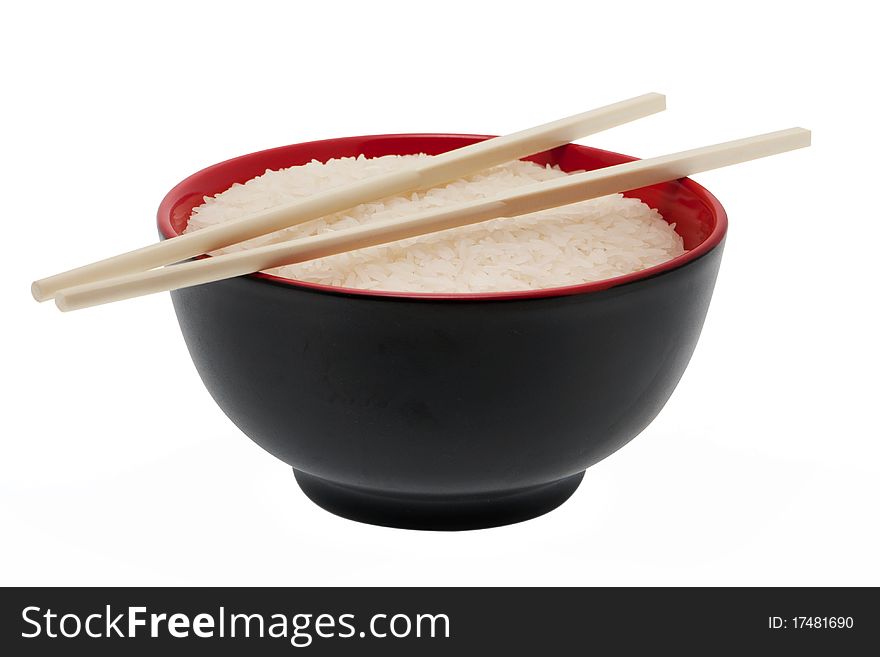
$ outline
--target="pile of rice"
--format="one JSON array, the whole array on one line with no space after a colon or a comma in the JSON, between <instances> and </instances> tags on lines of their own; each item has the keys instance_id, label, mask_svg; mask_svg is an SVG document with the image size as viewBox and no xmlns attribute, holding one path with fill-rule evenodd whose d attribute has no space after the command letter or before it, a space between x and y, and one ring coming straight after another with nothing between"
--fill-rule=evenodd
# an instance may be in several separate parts
<instances>
[{"instance_id":1,"label":"pile of rice","mask_svg":"<svg viewBox=\"0 0 880 657\"><path fill-rule=\"evenodd\" d=\"M638 200L615 195L513 218L504 218L274 269L270 273L292 279L352 288L413 292L481 292L523 290L570 285L619 276L661 263L685 252L681 238L659 213ZM410 166L427 155L339 158L266 173L210 198L194 210L185 232L238 218L350 182ZM560 169L516 160L439 187L387 198L245 242L216 252L222 253L404 216L439 207L480 199L522 186L567 176Z\"/></svg>"}]
</instances>

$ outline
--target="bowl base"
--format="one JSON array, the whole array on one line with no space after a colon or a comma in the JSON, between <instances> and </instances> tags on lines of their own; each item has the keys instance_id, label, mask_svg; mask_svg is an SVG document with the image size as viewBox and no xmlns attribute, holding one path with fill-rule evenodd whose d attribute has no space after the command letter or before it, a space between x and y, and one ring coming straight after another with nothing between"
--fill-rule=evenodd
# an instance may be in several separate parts
<instances>
[{"instance_id":1,"label":"bowl base","mask_svg":"<svg viewBox=\"0 0 880 657\"><path fill-rule=\"evenodd\" d=\"M390 527L421 530L452 531L487 528L520 522L545 514L565 502L577 488L584 476L583 472L549 483L527 488L483 494L438 496L416 495L373 490L345 485L307 474L294 468L294 475L303 492L317 505L338 516L365 523Z\"/></svg>"}]
</instances>

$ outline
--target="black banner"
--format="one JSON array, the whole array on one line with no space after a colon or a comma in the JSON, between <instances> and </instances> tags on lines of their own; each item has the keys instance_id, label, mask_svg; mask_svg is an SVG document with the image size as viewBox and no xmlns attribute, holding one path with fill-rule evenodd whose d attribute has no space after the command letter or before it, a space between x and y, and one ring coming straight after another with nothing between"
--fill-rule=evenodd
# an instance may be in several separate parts
<instances>
[{"instance_id":1,"label":"black banner","mask_svg":"<svg viewBox=\"0 0 880 657\"><path fill-rule=\"evenodd\" d=\"M647 649L675 654L712 654L734 650L781 654L863 654L878 647L880 607L875 589L804 588L786 589L710 589L706 588L642 589L572 589L528 588L491 589L245 588L13 588L0 591L0 647L6 655L47 655L60 654L121 655L266 654L355 655L544 654L553 649L623 653Z\"/></svg>"}]
</instances>

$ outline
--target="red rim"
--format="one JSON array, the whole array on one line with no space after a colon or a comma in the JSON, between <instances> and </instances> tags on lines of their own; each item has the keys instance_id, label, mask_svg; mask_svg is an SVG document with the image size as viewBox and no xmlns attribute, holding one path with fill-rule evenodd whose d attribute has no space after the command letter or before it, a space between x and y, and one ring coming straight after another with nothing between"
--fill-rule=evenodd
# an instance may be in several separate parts
<instances>
[{"instance_id":1,"label":"red rim","mask_svg":"<svg viewBox=\"0 0 880 657\"><path fill-rule=\"evenodd\" d=\"M703 187L688 177L668 184L677 184L706 207L714 219L714 224L708 235L685 253L663 263L635 272L608 279L559 287L488 293L430 293L371 290L333 286L291 279L264 273L251 274L246 277L271 283L329 293L367 297L451 300L499 300L541 298L574 295L600 291L652 277L683 266L699 258L718 246L726 234L728 223L726 212L716 197ZM197 181L242 162L280 154L293 147L322 150L334 144L349 141L390 141L443 139L470 143L493 137L488 135L448 134L443 133L377 135L316 141L265 150L233 158L206 168L184 179L165 196L158 210L158 227L163 238L173 238L179 234L172 224L173 213L181 198L187 195ZM633 157L573 144L561 148L604 156L620 162L639 159ZM638 189L631 196L640 196ZM234 181L230 181L223 189L228 188ZM664 213L664 218L675 220Z\"/></svg>"}]
</instances>

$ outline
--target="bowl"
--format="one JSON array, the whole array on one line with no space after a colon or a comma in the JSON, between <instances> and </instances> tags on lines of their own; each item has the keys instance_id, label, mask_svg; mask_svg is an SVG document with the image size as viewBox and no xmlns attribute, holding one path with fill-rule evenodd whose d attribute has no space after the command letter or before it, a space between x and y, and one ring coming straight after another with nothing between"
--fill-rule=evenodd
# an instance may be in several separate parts
<instances>
[{"instance_id":1,"label":"bowl","mask_svg":"<svg viewBox=\"0 0 880 657\"><path fill-rule=\"evenodd\" d=\"M688 251L673 260L636 273L602 281L559 288L491 294L420 294L355 290L294 281L260 273L174 291L171 296L186 344L205 386L226 415L253 441L292 467L299 486L314 503L339 516L373 524L417 529L456 530L489 527L530 519L556 508L576 490L588 467L615 452L641 432L661 410L683 374L702 330L720 263L728 219L712 194L689 179L631 191L674 223ZM352 137L291 145L250 154L211 166L180 182L162 201L158 214L160 235L169 239L183 230L193 208L210 196L272 169L343 156L427 153L436 154L489 138L481 135L407 134ZM632 161L631 157L578 145L567 145L528 159L574 171Z\"/></svg>"}]
</instances>

